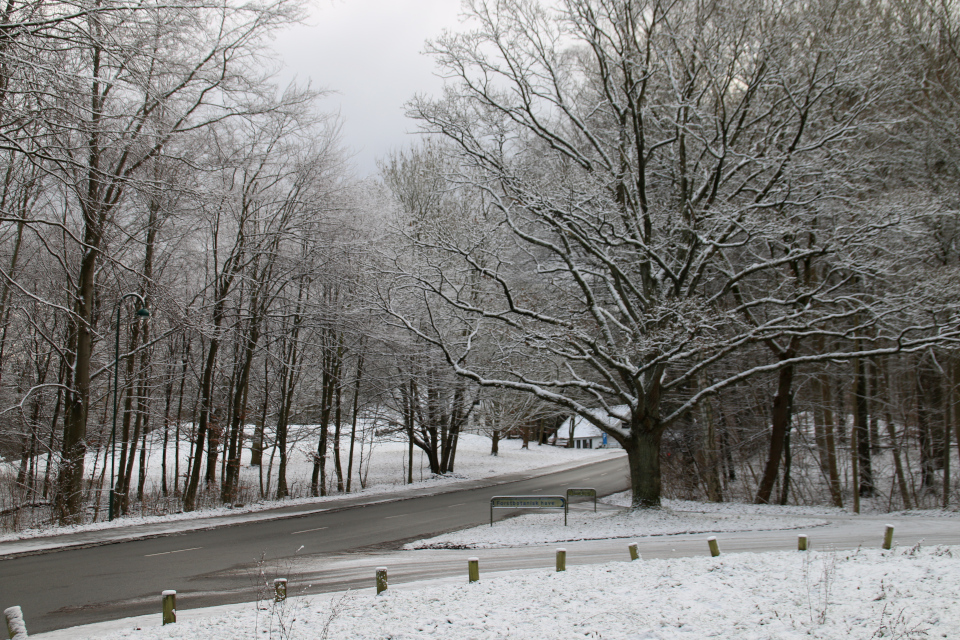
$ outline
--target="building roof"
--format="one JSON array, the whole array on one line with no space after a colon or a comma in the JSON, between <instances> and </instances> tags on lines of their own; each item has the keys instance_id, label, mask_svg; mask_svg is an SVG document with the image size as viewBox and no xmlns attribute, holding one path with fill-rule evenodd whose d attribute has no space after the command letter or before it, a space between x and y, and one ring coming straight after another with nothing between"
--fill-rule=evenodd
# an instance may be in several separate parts
<instances>
[{"instance_id":1,"label":"building roof","mask_svg":"<svg viewBox=\"0 0 960 640\"><path fill-rule=\"evenodd\" d=\"M573 439L601 437L603 432L598 427L581 416L571 416L562 423L557 432L557 437L561 439L570 439L570 423L574 424L573 433ZM589 412L598 418L606 425L610 427L617 427L622 422L622 418L615 418L602 409L594 409ZM611 407L611 411L625 418L630 408L625 405Z\"/></svg>"}]
</instances>

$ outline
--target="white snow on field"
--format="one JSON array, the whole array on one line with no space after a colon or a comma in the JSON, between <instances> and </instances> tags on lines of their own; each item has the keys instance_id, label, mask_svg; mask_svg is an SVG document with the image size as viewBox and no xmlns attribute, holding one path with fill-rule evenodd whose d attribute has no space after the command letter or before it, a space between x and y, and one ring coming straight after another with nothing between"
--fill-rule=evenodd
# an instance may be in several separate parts
<instances>
[{"instance_id":1,"label":"white snow on field","mask_svg":"<svg viewBox=\"0 0 960 640\"><path fill-rule=\"evenodd\" d=\"M361 488L358 473L360 451L355 452L354 481L350 495L386 495L452 484L460 480L471 480L532 470L558 464L582 462L623 455L622 450L609 449L595 450L571 449L531 443L528 449L522 449L522 441L518 439L500 440L498 456L490 456L490 441L488 437L472 434L461 434L457 449L455 472L444 476L431 476L422 452L416 448L414 455L414 484L404 484L406 475L407 445L401 442L378 442L364 451L363 467L365 488ZM143 524L159 523L256 512L283 506L324 503L345 495L336 491L335 483L326 499L309 497L308 493L312 463L306 450L297 449L291 456L288 471L288 482L295 497L280 501L254 499L241 505L215 506L216 500L191 513L164 513L161 504L110 522L106 521L106 507L99 514L101 521L65 527L44 526L0 534L0 542L67 533L94 531ZM250 493L258 493L260 468L249 466L250 449L244 449L241 475ZM160 481L159 452L151 449L147 492L157 492ZM264 474L270 474L269 454L264 456ZM333 462L327 461L327 475L333 475ZM270 486L276 486L274 463ZM343 451L343 468L345 472L347 452ZM88 456L88 464L92 467L94 455ZM180 463L186 469L186 459Z\"/></svg>"},{"instance_id":2,"label":"white snow on field","mask_svg":"<svg viewBox=\"0 0 960 640\"><path fill-rule=\"evenodd\" d=\"M792 513L821 514L832 509L749 505L724 503L715 505L683 501L663 500L663 509L619 512L607 510L592 512L589 501L574 504L569 513L567 526L563 526L563 512L548 511L499 520L500 514L494 513L495 525L470 528L407 544L406 549L461 549L499 548L574 541L693 533L796 529L828 524L826 520L783 517ZM630 503L629 491L602 499L601 503L627 507ZM681 509L706 511L710 513L687 513Z\"/></svg>"},{"instance_id":3,"label":"white snow on field","mask_svg":"<svg viewBox=\"0 0 960 640\"><path fill-rule=\"evenodd\" d=\"M523 639L685 640L715 638L726 640L864 640L884 638L960 638L960 547L911 548L886 551L879 550L748 553L710 557L646 560L571 567L561 574L546 570L518 572L483 578L476 584L446 584L415 588L405 584L377 596L369 590L338 596L314 596L289 599L279 608L267 603L251 604L218 617L200 618L158 628L159 614L141 628L95 636L102 640L221 640L225 638L315 639L330 638L410 640L436 638L446 640Z\"/></svg>"}]
</instances>

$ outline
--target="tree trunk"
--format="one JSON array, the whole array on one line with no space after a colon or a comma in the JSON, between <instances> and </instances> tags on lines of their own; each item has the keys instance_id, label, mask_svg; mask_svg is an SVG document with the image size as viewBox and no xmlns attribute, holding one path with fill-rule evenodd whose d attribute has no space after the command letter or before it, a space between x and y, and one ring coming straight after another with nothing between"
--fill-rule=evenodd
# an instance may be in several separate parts
<instances>
[{"instance_id":1,"label":"tree trunk","mask_svg":"<svg viewBox=\"0 0 960 640\"><path fill-rule=\"evenodd\" d=\"M141 513L143 505L147 466L146 462L147 440L149 432L145 425L143 432L142 440L140 449L138 482L137 493L137 500L141 505ZM143 421L147 422L148 418L146 416Z\"/></svg>"},{"instance_id":2,"label":"tree trunk","mask_svg":"<svg viewBox=\"0 0 960 640\"><path fill-rule=\"evenodd\" d=\"M264 387L263 391L264 397L261 409L261 418L257 423L251 445L251 465L261 467L264 448L264 434L267 411L267 401L269 394L270 383L269 370L270 357L264 357L264 373L263 380Z\"/></svg>"},{"instance_id":3,"label":"tree trunk","mask_svg":"<svg viewBox=\"0 0 960 640\"><path fill-rule=\"evenodd\" d=\"M879 375L879 363L874 359L869 360L868 390L869 404L868 403L869 415L870 453L872 457L882 454L879 424L879 419L882 412L880 407L881 401Z\"/></svg>"},{"instance_id":4,"label":"tree trunk","mask_svg":"<svg viewBox=\"0 0 960 640\"><path fill-rule=\"evenodd\" d=\"M342 428L342 388L340 370L338 372L334 395L335 403L334 426L333 453L335 474L337 478L337 489L338 493L344 493L344 482L341 455L341 449L340 444ZM342 355L340 359L342 363Z\"/></svg>"},{"instance_id":5,"label":"tree trunk","mask_svg":"<svg viewBox=\"0 0 960 640\"><path fill-rule=\"evenodd\" d=\"M359 394L360 395L364 358L363 341L361 338L357 359L355 385L352 405L351 432L348 460L346 487L346 491L348 494L351 490L352 472L358 422Z\"/></svg>"},{"instance_id":6,"label":"tree trunk","mask_svg":"<svg viewBox=\"0 0 960 640\"><path fill-rule=\"evenodd\" d=\"M702 448L702 465L707 497L710 502L718 503L723 501L722 485L720 477L720 463L717 431L712 398L705 398L700 405L701 419L704 425ZM701 380L701 386L705 386L707 380Z\"/></svg>"},{"instance_id":7,"label":"tree trunk","mask_svg":"<svg viewBox=\"0 0 960 640\"><path fill-rule=\"evenodd\" d=\"M210 341L200 387L199 419L195 433L193 454L187 486L184 497L183 508L186 513L195 510L197 493L199 486L204 444L207 438L207 431L211 408L212 396L212 383L219 343L219 338L215 336ZM215 330L219 332L219 322L215 322Z\"/></svg>"},{"instance_id":8,"label":"tree trunk","mask_svg":"<svg viewBox=\"0 0 960 640\"><path fill-rule=\"evenodd\" d=\"M934 459L933 446L931 434L932 430L924 392L921 372L916 372L915 377L915 397L918 426L919 445L921 462L921 489L927 490L932 489L935 485Z\"/></svg>"},{"instance_id":9,"label":"tree trunk","mask_svg":"<svg viewBox=\"0 0 960 640\"><path fill-rule=\"evenodd\" d=\"M786 505L788 501L791 478L792 461L791 440L792 424L788 424L784 440L784 469L781 487L781 494L779 500L779 505Z\"/></svg>"},{"instance_id":10,"label":"tree trunk","mask_svg":"<svg viewBox=\"0 0 960 640\"><path fill-rule=\"evenodd\" d=\"M166 368L166 382L164 386L163 440L163 444L161 462L161 493L164 498L168 497L169 491L167 479L168 475L168 452L170 425L170 416L172 405L172 399L174 380L176 375L176 371L173 364L175 353L172 343L169 354L170 362Z\"/></svg>"},{"instance_id":11,"label":"tree trunk","mask_svg":"<svg viewBox=\"0 0 960 640\"><path fill-rule=\"evenodd\" d=\"M191 344L188 339L186 346L182 364L181 379L179 387L178 400L178 405L176 417L176 428L174 444L174 475L173 492L175 496L180 496L180 460L179 456L180 434L185 383L189 360L190 348Z\"/></svg>"},{"instance_id":12,"label":"tree trunk","mask_svg":"<svg viewBox=\"0 0 960 640\"><path fill-rule=\"evenodd\" d=\"M857 358L853 361L855 380L855 392L854 429L857 433L857 450L859 474L858 492L861 497L871 497L875 495L875 490L871 460L871 448L868 412L867 379L863 359Z\"/></svg>"},{"instance_id":13,"label":"tree trunk","mask_svg":"<svg viewBox=\"0 0 960 640\"><path fill-rule=\"evenodd\" d=\"M297 366L298 356L297 342L298 336L298 329L296 325L287 340L287 344L281 346L282 359L281 363L280 396L277 423L277 437L274 451L279 453L280 459L278 466L277 498L281 499L289 495L286 475L288 459L287 442L290 416L295 384L295 370Z\"/></svg>"},{"instance_id":14,"label":"tree trunk","mask_svg":"<svg viewBox=\"0 0 960 640\"><path fill-rule=\"evenodd\" d=\"M944 510L948 509L950 502L951 480L950 458L951 458L950 444L951 436L951 424L953 415L952 408L954 397L952 391L952 376L946 374L944 382L945 388L942 395L943 399L943 460L942 464L943 472L943 500L941 505ZM955 377L956 373L952 375Z\"/></svg>"},{"instance_id":15,"label":"tree trunk","mask_svg":"<svg viewBox=\"0 0 960 640\"><path fill-rule=\"evenodd\" d=\"M226 464L221 493L221 501L226 504L235 501L239 484L240 462L242 451L242 436L245 423L251 370L256 347L259 341L260 333L259 296L254 296L250 306L256 315L250 320L251 325L245 340L242 361L233 394L233 400Z\"/></svg>"},{"instance_id":16,"label":"tree trunk","mask_svg":"<svg viewBox=\"0 0 960 640\"><path fill-rule=\"evenodd\" d=\"M833 409L833 400L829 376L822 374L821 381L823 396L824 415L826 432L826 440L828 459L828 470L830 477L830 488L834 505L839 508L843 508L842 487L837 455L836 428L837 423Z\"/></svg>"},{"instance_id":17,"label":"tree trunk","mask_svg":"<svg viewBox=\"0 0 960 640\"><path fill-rule=\"evenodd\" d=\"M859 451L859 431L854 427L850 432L851 475L851 481L852 485L851 489L853 497L853 509L854 513L859 514L861 510L861 503L859 489L859 462L860 458Z\"/></svg>"},{"instance_id":18,"label":"tree trunk","mask_svg":"<svg viewBox=\"0 0 960 640\"><path fill-rule=\"evenodd\" d=\"M334 390L333 355L328 348L323 359L323 369L321 379L321 400L320 433L317 448L315 455L311 479L311 496L316 497L326 495L326 470L325 459L328 443L328 430L332 409Z\"/></svg>"},{"instance_id":19,"label":"tree trunk","mask_svg":"<svg viewBox=\"0 0 960 640\"><path fill-rule=\"evenodd\" d=\"M772 424L772 431L767 461L755 500L756 504L768 504L776 481L779 475L779 469L780 461L783 456L784 445L788 427L791 419L790 413L792 394L792 382L795 368L791 365L780 369L778 376L778 389L773 403ZM793 355L783 354L780 359L787 359Z\"/></svg>"},{"instance_id":20,"label":"tree trunk","mask_svg":"<svg viewBox=\"0 0 960 640\"><path fill-rule=\"evenodd\" d=\"M406 428L408 439L408 451L407 480L407 484L413 484L413 474L412 467L413 465L415 416L413 403L416 397L417 389L415 381L412 378L409 382L409 393L405 394L407 398L405 405L405 416Z\"/></svg>"},{"instance_id":21,"label":"tree trunk","mask_svg":"<svg viewBox=\"0 0 960 640\"><path fill-rule=\"evenodd\" d=\"M83 520L83 476L86 451L86 433L90 391L90 373L92 354L92 328L96 271L106 211L92 212L84 208L84 247L74 302L74 312L69 321L70 325L67 361L70 372L68 389L64 397L64 412L63 435L61 442L61 456L54 500L54 515L60 524L80 524ZM91 175L91 190L94 181Z\"/></svg>"},{"instance_id":22,"label":"tree trunk","mask_svg":"<svg viewBox=\"0 0 960 640\"><path fill-rule=\"evenodd\" d=\"M661 504L661 483L660 450L662 431L659 424L649 425L635 417L631 432L623 444L627 454L632 493L632 508L659 508Z\"/></svg>"}]
</instances>

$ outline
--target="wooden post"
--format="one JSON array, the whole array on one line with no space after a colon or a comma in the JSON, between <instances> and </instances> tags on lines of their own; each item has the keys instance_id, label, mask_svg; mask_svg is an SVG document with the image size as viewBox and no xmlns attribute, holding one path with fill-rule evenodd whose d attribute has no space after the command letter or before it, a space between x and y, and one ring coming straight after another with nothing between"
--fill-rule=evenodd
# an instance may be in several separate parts
<instances>
[{"instance_id":1,"label":"wooden post","mask_svg":"<svg viewBox=\"0 0 960 640\"><path fill-rule=\"evenodd\" d=\"M708 538L708 543L712 558L720 555L720 551L718 543L716 537L712 536Z\"/></svg>"},{"instance_id":2,"label":"wooden post","mask_svg":"<svg viewBox=\"0 0 960 640\"><path fill-rule=\"evenodd\" d=\"M4 610L4 614L9 640L28 640L27 631L23 620L22 611L19 606L13 606Z\"/></svg>"},{"instance_id":3,"label":"wooden post","mask_svg":"<svg viewBox=\"0 0 960 640\"><path fill-rule=\"evenodd\" d=\"M561 548L556 550L556 571L561 572L566 570L566 549Z\"/></svg>"},{"instance_id":4,"label":"wooden post","mask_svg":"<svg viewBox=\"0 0 960 640\"><path fill-rule=\"evenodd\" d=\"M479 580L479 559L476 557L468 558L468 575L470 584Z\"/></svg>"},{"instance_id":5,"label":"wooden post","mask_svg":"<svg viewBox=\"0 0 960 640\"><path fill-rule=\"evenodd\" d=\"M387 567L378 567L376 570L376 584L377 594L380 594L388 588L388 582Z\"/></svg>"},{"instance_id":6,"label":"wooden post","mask_svg":"<svg viewBox=\"0 0 960 640\"><path fill-rule=\"evenodd\" d=\"M632 543L628 545L631 561L639 560L638 543Z\"/></svg>"},{"instance_id":7,"label":"wooden post","mask_svg":"<svg viewBox=\"0 0 960 640\"><path fill-rule=\"evenodd\" d=\"M162 626L176 622L176 590L164 590L162 593Z\"/></svg>"},{"instance_id":8,"label":"wooden post","mask_svg":"<svg viewBox=\"0 0 960 640\"><path fill-rule=\"evenodd\" d=\"M889 551L892 547L893 541L894 526L891 524L887 524L885 529L885 533L882 548Z\"/></svg>"},{"instance_id":9,"label":"wooden post","mask_svg":"<svg viewBox=\"0 0 960 640\"><path fill-rule=\"evenodd\" d=\"M278 578L274 580L275 598L275 602L281 602L285 600L287 596L287 580L284 578Z\"/></svg>"},{"instance_id":10,"label":"wooden post","mask_svg":"<svg viewBox=\"0 0 960 640\"><path fill-rule=\"evenodd\" d=\"M807 535L801 534L798 537L798 551L808 551L808 539Z\"/></svg>"}]
</instances>

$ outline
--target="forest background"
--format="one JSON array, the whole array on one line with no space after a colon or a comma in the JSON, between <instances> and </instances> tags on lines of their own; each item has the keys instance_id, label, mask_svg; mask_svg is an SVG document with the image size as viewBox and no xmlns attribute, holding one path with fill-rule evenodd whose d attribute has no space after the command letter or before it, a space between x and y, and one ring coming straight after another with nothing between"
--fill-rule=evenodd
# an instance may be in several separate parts
<instances>
[{"instance_id":1,"label":"forest background","mask_svg":"<svg viewBox=\"0 0 960 640\"><path fill-rule=\"evenodd\" d=\"M953 0L670 1L597 0L466 2L463 30L440 35L427 46L447 84L439 98L412 97L408 113L424 134L419 142L382 158L378 177L357 180L338 138L338 118L323 112L322 91L277 83L268 38L305 15L299 1L177 3L82 1L9 3L0 16L0 450L4 458L0 511L8 528L43 519L69 525L151 508L186 511L267 492L244 484L239 469L245 447L256 467L268 450L278 457L277 479L265 499L287 498L286 466L304 425L313 425L311 496L351 491L353 447L372 437L399 439L424 453L434 474L454 472L458 437L465 430L508 436L543 444L571 414L593 423L627 451L634 507L656 507L663 496L850 505L869 498L890 509L955 505L960 426L957 277L960 188L960 14ZM147 486L147 450L162 450L160 486Z\"/></svg>"}]
</instances>

